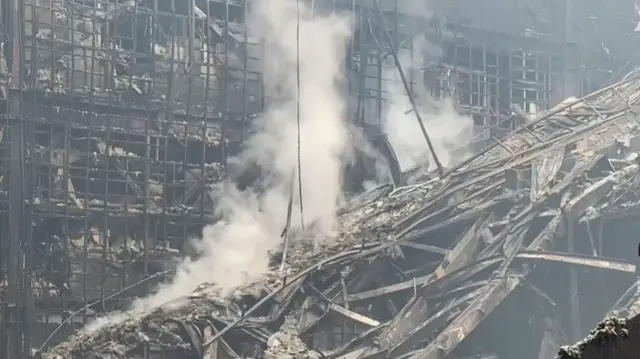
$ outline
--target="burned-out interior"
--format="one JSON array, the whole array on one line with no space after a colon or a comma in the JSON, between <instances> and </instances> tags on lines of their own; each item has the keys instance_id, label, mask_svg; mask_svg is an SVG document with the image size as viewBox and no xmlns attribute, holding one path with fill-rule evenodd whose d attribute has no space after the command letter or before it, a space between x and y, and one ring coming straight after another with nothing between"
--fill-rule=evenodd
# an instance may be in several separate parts
<instances>
[{"instance_id":1,"label":"burned-out interior","mask_svg":"<svg viewBox=\"0 0 640 359\"><path fill-rule=\"evenodd\" d=\"M359 359L373 357L440 359L447 357L551 357L561 345L579 340L608 313L623 318L638 315L636 270L639 145L637 114L640 86L636 71L637 11L631 1L613 9L594 0L583 5L550 1L490 2L394 0L300 0L313 16L345 15L352 33L345 46L344 76L345 118L381 157L360 156L345 166L345 203L340 207L338 234L318 245L304 236L271 255L272 272L249 286L224 296L205 283L178 308L168 305L89 333L76 331L99 316L125 309L173 276L177 262L199 255L191 239L201 237L203 226L219 220L216 208L220 181L231 180L243 189L260 176L260 164L238 169L233 159L258 129L255 120L279 98L265 86L271 49L250 27L255 4L248 0L0 0L0 356L8 358L238 358L306 358ZM388 90L393 82L407 98L428 98L436 108L445 100L472 124L471 140L460 145L465 159L417 178L400 166L385 133L385 117L394 98ZM364 185L377 174L374 162L382 158L393 182L371 189ZM429 123L429 115L408 107L405 116Z\"/></svg>"}]
</instances>

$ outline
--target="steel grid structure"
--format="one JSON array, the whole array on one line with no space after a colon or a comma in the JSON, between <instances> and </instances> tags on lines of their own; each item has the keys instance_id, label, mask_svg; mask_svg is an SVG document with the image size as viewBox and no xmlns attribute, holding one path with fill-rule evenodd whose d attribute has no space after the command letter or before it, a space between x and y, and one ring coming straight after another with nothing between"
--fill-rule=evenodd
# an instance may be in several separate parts
<instances>
[{"instance_id":1,"label":"steel grid structure","mask_svg":"<svg viewBox=\"0 0 640 359\"><path fill-rule=\"evenodd\" d=\"M629 251L629 239L635 238L636 223L617 216L637 217L640 135L636 112L640 102L640 78L634 77L553 109L505 137L504 141L436 179L402 188L386 185L352 199L340 212L340 227L335 241L322 242L318 251L309 240L292 241L285 272L279 270L281 257L274 253L273 270L229 296L214 291L215 284L205 284L189 295L184 306L165 305L93 331L76 334L43 354L44 359L101 358L228 358L303 359L392 358L433 359L458 358L551 358L568 335L577 339L610 309L620 317L632 317L637 310L638 284L635 251ZM602 344L597 335L587 340L593 345ZM620 136L629 138L628 143L620 143ZM581 345L569 353L580 354ZM581 355L565 355L561 358L577 358Z\"/></svg>"},{"instance_id":2,"label":"steel grid structure","mask_svg":"<svg viewBox=\"0 0 640 359\"><path fill-rule=\"evenodd\" d=\"M392 59L393 50L406 61L401 64L411 97L423 99L451 99L457 112L472 117L475 147L481 149L501 138L528 119L571 96L575 96L606 84L601 78L591 80L590 87L584 86L583 62L577 41L570 30L559 24L570 20L573 11L569 4L553 2L525 2L519 5L510 2L492 1L476 6L460 0L448 2L425 1L426 7L416 7L414 2L399 0L378 0L380 15L371 1L359 2L353 5L354 39L350 48L349 74L351 96L356 99L349 116L368 130L369 138L379 138L391 101L389 87L402 86L397 75L398 67ZM523 9L553 14L544 23L527 19L532 15L522 14ZM408 108L407 115L414 116L416 112ZM416 56L421 63L416 65Z\"/></svg>"},{"instance_id":3,"label":"steel grid structure","mask_svg":"<svg viewBox=\"0 0 640 359\"><path fill-rule=\"evenodd\" d=\"M145 294L153 280L110 299L111 294L165 269L185 247L186 239L198 235L212 213L211 185L225 175L226 157L238 147L246 121L262 108L262 84L256 55L261 49L248 35L243 23L248 7L243 1L184 1L166 0L122 1L31 0L23 2L3 1L4 30L2 155L2 295L1 357L18 358L29 354L72 312L98 299L103 301L99 307L83 313L52 338L57 342L98 313L120 308L133 297Z\"/></svg>"},{"instance_id":4,"label":"steel grid structure","mask_svg":"<svg viewBox=\"0 0 640 359\"><path fill-rule=\"evenodd\" d=\"M25 0L1 0L2 54L0 61L2 99L0 202L1 272L0 350L6 358L28 357L70 313L98 299L101 304L75 317L56 334L51 343L59 342L97 313L122 308L132 297L147 292L153 280L109 298L131 284L165 270L166 264L181 254L187 237L199 235L202 224L208 222L212 207L209 186L226 175L226 161L242 141L248 122L265 104L259 62L267 51L248 35L244 22L251 5L241 0ZM403 0L381 0L382 23L371 3L352 0L313 1L314 5L329 11L350 10L354 35L347 63L348 95L358 100L349 118L378 135L388 100L384 87L395 67L389 59L391 49L412 54L416 33L405 25L414 23L443 54L418 69L407 70L410 89L417 91L426 84L434 97L453 96L459 112L469 114L489 139L515 127L519 117L513 114L514 104L526 111L544 109L576 90L578 61L567 64L577 49L567 36L554 40L560 32L530 33L477 28L456 17L457 9L438 8L428 21L414 19L403 7ZM324 346L332 347L358 336L358 327L340 322L325 331ZM387 31L394 46L385 41Z\"/></svg>"}]
</instances>

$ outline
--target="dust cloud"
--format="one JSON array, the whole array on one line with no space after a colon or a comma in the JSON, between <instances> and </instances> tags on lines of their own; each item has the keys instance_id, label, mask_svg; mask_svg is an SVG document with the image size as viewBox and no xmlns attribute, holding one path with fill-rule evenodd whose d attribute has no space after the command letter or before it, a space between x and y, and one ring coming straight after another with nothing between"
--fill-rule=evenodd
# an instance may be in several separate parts
<instances>
[{"instance_id":1,"label":"dust cloud","mask_svg":"<svg viewBox=\"0 0 640 359\"><path fill-rule=\"evenodd\" d=\"M251 283L269 271L269 252L280 248L282 241L280 235L285 224L292 172L297 167L297 109L296 46L297 12L295 0L261 0L255 3L248 23L252 33L265 41L267 50L264 71L267 95L270 99L266 110L257 121L258 133L248 140L246 149L234 161L242 163L258 163L266 174L255 187L240 191L231 183L222 184L216 202L221 220L204 228L201 240L194 242L198 253L197 259L186 261L180 264L172 281L158 288L156 294L136 301L127 316L143 313L188 295L203 283L213 283L223 295L239 287ZM299 63L300 61L300 105L301 151L304 216L307 231L321 238L330 238L336 226L336 213L342 190L343 161L347 152L348 134L344 120L345 114L343 75L346 43L350 35L347 20L336 15L313 14L301 3ZM124 314L97 320L84 330L91 331L124 318ZM300 229L301 219L295 215L291 223L293 231ZM294 208L298 208L300 198L296 195Z\"/></svg>"}]
</instances>

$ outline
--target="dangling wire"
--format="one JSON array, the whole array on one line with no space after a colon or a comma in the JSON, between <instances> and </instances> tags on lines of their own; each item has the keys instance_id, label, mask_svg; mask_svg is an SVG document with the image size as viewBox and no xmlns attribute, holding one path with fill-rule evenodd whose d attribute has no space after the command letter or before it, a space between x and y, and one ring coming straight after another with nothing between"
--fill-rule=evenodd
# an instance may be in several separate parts
<instances>
[{"instance_id":1,"label":"dangling wire","mask_svg":"<svg viewBox=\"0 0 640 359\"><path fill-rule=\"evenodd\" d=\"M304 210L301 162L301 136L300 119L301 115L300 104L300 0L296 0L296 71L297 91L296 106L297 114L296 112L297 128L297 150L298 184L298 188L300 204L300 217L302 230L304 230L305 223L304 222Z\"/></svg>"}]
</instances>

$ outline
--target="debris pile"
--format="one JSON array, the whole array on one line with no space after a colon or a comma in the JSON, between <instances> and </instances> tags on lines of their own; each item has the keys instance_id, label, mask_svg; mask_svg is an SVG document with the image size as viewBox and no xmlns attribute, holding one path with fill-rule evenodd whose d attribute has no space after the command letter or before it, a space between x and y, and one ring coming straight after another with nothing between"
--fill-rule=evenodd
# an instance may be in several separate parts
<instances>
[{"instance_id":1,"label":"debris pile","mask_svg":"<svg viewBox=\"0 0 640 359\"><path fill-rule=\"evenodd\" d=\"M606 318L584 339L574 345L561 347L555 359L593 359L618 358L632 358L637 356L637 351L640 344L638 340L639 329L638 324L640 317L637 316L629 320L613 317Z\"/></svg>"},{"instance_id":2,"label":"debris pile","mask_svg":"<svg viewBox=\"0 0 640 359\"><path fill-rule=\"evenodd\" d=\"M623 230L631 231L630 241L636 240L630 222L619 218L635 216L640 208L640 178L639 174L640 126L634 115L640 103L640 78L631 78L580 99L564 103L517 130L491 148L427 182L400 188L384 186L351 200L340 213L340 235L324 242L317 250L303 240L292 241L285 272L279 271L280 263L274 259L273 271L260 283L261 295L253 288L240 289L232 296L220 298L213 284L207 284L177 305L168 305L145 313L129 314L129 318L93 331L79 332L42 354L47 359L175 357L204 358L278 358L287 359L399 357L417 359L442 359L454 353L460 357L510 355L508 345L494 338L519 335L513 350L523 352L522 345L537 347L542 358L559 347L554 338L583 336L580 320L590 315L603 318L609 307L632 283L636 269L632 262L637 244L618 252L603 246L605 236L622 242ZM624 321L608 319L598 333L620 332ZM602 274L604 284L579 285L586 272ZM516 321L528 334L513 333ZM604 305L587 301L594 297L604 298ZM616 288L605 276L614 276L619 284ZM559 280L568 281L569 285L554 286ZM633 299L619 305L632 307ZM609 286L607 292L597 285Z\"/></svg>"},{"instance_id":3,"label":"debris pile","mask_svg":"<svg viewBox=\"0 0 640 359\"><path fill-rule=\"evenodd\" d=\"M626 319L611 317L602 321L586 338L574 345L561 347L558 354L558 359L581 359L585 347L590 346L601 346L616 340L619 338L626 338L629 334L626 328Z\"/></svg>"},{"instance_id":4,"label":"debris pile","mask_svg":"<svg viewBox=\"0 0 640 359\"><path fill-rule=\"evenodd\" d=\"M298 334L296 326L297 320L291 316L287 316L285 319L285 323L281 326L279 331L273 334L269 339L267 343L267 349L264 353L264 359L319 359L320 355L316 352L308 349L306 344L301 339Z\"/></svg>"}]
</instances>

